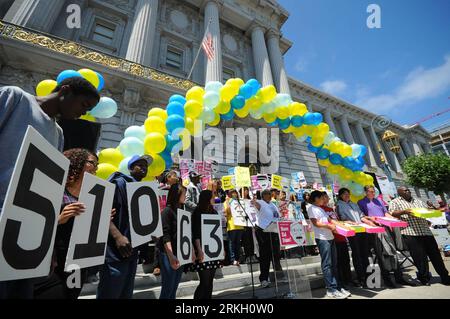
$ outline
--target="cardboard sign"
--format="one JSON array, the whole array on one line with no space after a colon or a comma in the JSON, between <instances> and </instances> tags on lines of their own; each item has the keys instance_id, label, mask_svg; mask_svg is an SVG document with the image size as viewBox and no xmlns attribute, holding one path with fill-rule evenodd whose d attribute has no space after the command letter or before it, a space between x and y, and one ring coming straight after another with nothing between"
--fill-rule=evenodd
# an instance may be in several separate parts
<instances>
[{"instance_id":1,"label":"cardboard sign","mask_svg":"<svg viewBox=\"0 0 450 319\"><path fill-rule=\"evenodd\" d=\"M216 260L224 260L224 251L223 236L221 224L221 217L216 214L201 214L202 232L202 249L204 253L204 262Z\"/></svg>"},{"instance_id":2,"label":"cardboard sign","mask_svg":"<svg viewBox=\"0 0 450 319\"><path fill-rule=\"evenodd\" d=\"M252 185L251 181L250 172L248 167L236 167L235 170L235 174L236 186L241 187L249 187Z\"/></svg>"},{"instance_id":3,"label":"cardboard sign","mask_svg":"<svg viewBox=\"0 0 450 319\"><path fill-rule=\"evenodd\" d=\"M222 227L227 227L227 219L225 215L224 208L224 204L222 203L218 203L213 205L214 210L221 216Z\"/></svg>"},{"instance_id":4,"label":"cardboard sign","mask_svg":"<svg viewBox=\"0 0 450 319\"><path fill-rule=\"evenodd\" d=\"M222 189L225 190L231 190L236 188L234 184L233 178L234 180L234 175L226 175L221 178L222 184Z\"/></svg>"},{"instance_id":5,"label":"cardboard sign","mask_svg":"<svg viewBox=\"0 0 450 319\"><path fill-rule=\"evenodd\" d=\"M265 174L258 174L257 177L257 181L261 188L261 190L268 189L269 189L271 185L270 183L269 176Z\"/></svg>"},{"instance_id":6,"label":"cardboard sign","mask_svg":"<svg viewBox=\"0 0 450 319\"><path fill-rule=\"evenodd\" d=\"M289 217L289 211L288 206L289 202L286 200L282 201L279 201L279 209L280 217L285 218L283 219L288 219Z\"/></svg>"},{"instance_id":7,"label":"cardboard sign","mask_svg":"<svg viewBox=\"0 0 450 319\"><path fill-rule=\"evenodd\" d=\"M281 190L283 189L282 180L283 179L282 176L272 174L271 177L271 188L275 188L276 189Z\"/></svg>"},{"instance_id":8,"label":"cardboard sign","mask_svg":"<svg viewBox=\"0 0 450 319\"><path fill-rule=\"evenodd\" d=\"M310 221L311 220L307 220L307 226L302 226L304 227L305 237L305 246L312 246L316 245L315 238L315 236L312 225Z\"/></svg>"},{"instance_id":9,"label":"cardboard sign","mask_svg":"<svg viewBox=\"0 0 450 319\"><path fill-rule=\"evenodd\" d=\"M83 179L82 187L80 191L79 202L83 203L86 207L85 212L76 217L74 221L65 267L66 272L71 270L75 264L78 268L85 268L103 264L104 262L109 230L112 206L115 188L115 185L85 172Z\"/></svg>"},{"instance_id":10,"label":"cardboard sign","mask_svg":"<svg viewBox=\"0 0 450 319\"><path fill-rule=\"evenodd\" d=\"M441 215L445 214L441 211L439 210L431 210L424 208L415 208L411 210L412 214L417 217L429 219L427 218L438 218L443 216Z\"/></svg>"},{"instance_id":11,"label":"cardboard sign","mask_svg":"<svg viewBox=\"0 0 450 319\"><path fill-rule=\"evenodd\" d=\"M376 221L376 222L382 225L394 228L399 227L404 228L408 226L408 222L404 221L394 218L382 217L376 216L374 217Z\"/></svg>"},{"instance_id":12,"label":"cardboard sign","mask_svg":"<svg viewBox=\"0 0 450 319\"><path fill-rule=\"evenodd\" d=\"M0 219L0 281L13 280L45 276L49 274L58 219L70 161L56 149L32 127L29 125L23 140L6 195Z\"/></svg>"},{"instance_id":13,"label":"cardboard sign","mask_svg":"<svg viewBox=\"0 0 450 319\"><path fill-rule=\"evenodd\" d=\"M142 182L128 183L126 184L127 192L129 216L131 240L132 247L134 248L151 241L153 236L158 237L162 237L162 227L158 194L159 194L158 183L153 181L154 182Z\"/></svg>"},{"instance_id":14,"label":"cardboard sign","mask_svg":"<svg viewBox=\"0 0 450 319\"><path fill-rule=\"evenodd\" d=\"M246 200L240 199L242 200L230 200L230 208L232 215L234 225L239 226L251 227L258 224L257 216L258 212L257 208L251 204L251 200ZM246 219L248 214L249 220Z\"/></svg>"},{"instance_id":15,"label":"cardboard sign","mask_svg":"<svg viewBox=\"0 0 450 319\"><path fill-rule=\"evenodd\" d=\"M258 177L257 175L253 175L252 177L251 175L251 187L253 191L255 191L262 190L262 186L259 184Z\"/></svg>"},{"instance_id":16,"label":"cardboard sign","mask_svg":"<svg viewBox=\"0 0 450 319\"><path fill-rule=\"evenodd\" d=\"M287 221L279 221L278 224L278 232L280 241L280 245L288 249L305 244L306 240L305 241L305 236L303 226L297 222Z\"/></svg>"},{"instance_id":17,"label":"cardboard sign","mask_svg":"<svg viewBox=\"0 0 450 319\"><path fill-rule=\"evenodd\" d=\"M191 263L194 251L192 244L192 234L191 213L184 210L178 209L177 214L177 248L176 255L179 262L181 266L187 264Z\"/></svg>"},{"instance_id":18,"label":"cardboard sign","mask_svg":"<svg viewBox=\"0 0 450 319\"><path fill-rule=\"evenodd\" d=\"M204 174L203 169L204 165L203 161L199 161L195 160L194 163L194 169L193 169L196 173L200 175Z\"/></svg>"}]
</instances>

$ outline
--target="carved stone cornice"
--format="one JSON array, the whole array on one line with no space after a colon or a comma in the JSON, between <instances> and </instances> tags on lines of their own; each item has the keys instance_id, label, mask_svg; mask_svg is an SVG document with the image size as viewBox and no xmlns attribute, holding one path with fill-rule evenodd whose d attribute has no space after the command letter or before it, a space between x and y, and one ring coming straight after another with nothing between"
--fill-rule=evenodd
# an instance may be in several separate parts
<instances>
[{"instance_id":1,"label":"carved stone cornice","mask_svg":"<svg viewBox=\"0 0 450 319\"><path fill-rule=\"evenodd\" d=\"M196 85L194 82L166 74L156 70L130 61L93 50L74 42L54 37L44 34L2 21L0 21L0 39L7 39L20 42L39 47L55 52L68 55L68 56L100 64L114 70L119 71L138 77L162 83L183 90L187 90Z\"/></svg>"}]
</instances>

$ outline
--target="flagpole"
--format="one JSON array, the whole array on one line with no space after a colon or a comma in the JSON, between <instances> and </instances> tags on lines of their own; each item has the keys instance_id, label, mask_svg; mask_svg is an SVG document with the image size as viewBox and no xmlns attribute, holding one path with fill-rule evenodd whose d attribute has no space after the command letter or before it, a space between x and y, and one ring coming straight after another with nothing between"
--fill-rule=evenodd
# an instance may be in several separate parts
<instances>
[{"instance_id":1,"label":"flagpole","mask_svg":"<svg viewBox=\"0 0 450 319\"><path fill-rule=\"evenodd\" d=\"M187 79L188 80L189 80L192 74L194 68L197 62L200 52L201 51L203 42L209 30L209 27L212 21L212 18L210 18L208 22L207 27L206 27L204 35L201 41L200 46L197 53L190 71L188 76Z\"/></svg>"}]
</instances>

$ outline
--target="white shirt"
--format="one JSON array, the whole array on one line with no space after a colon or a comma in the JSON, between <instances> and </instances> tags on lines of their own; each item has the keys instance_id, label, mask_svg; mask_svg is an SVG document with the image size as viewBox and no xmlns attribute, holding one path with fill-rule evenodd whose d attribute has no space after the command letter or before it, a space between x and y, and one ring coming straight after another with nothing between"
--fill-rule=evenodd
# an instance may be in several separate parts
<instances>
[{"instance_id":1,"label":"white shirt","mask_svg":"<svg viewBox=\"0 0 450 319\"><path fill-rule=\"evenodd\" d=\"M263 229L267 228L271 222L278 220L279 214L278 208L271 202L268 203L263 200L257 200L257 201L260 206L258 217L259 226Z\"/></svg>"},{"instance_id":2,"label":"white shirt","mask_svg":"<svg viewBox=\"0 0 450 319\"><path fill-rule=\"evenodd\" d=\"M319 207L314 205L309 205L311 206L307 208L309 218L312 218L317 219L318 222L324 223L328 223L328 215L323 209ZM313 228L315 237L316 239L325 240L333 240L334 236L331 230L327 229L328 228L316 227L313 223Z\"/></svg>"}]
</instances>

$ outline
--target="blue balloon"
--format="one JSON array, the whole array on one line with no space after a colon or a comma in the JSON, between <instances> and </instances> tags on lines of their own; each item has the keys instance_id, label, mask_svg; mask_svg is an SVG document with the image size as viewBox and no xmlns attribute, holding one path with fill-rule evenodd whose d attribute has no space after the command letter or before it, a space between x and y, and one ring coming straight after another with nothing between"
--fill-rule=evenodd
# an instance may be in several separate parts
<instances>
[{"instance_id":1,"label":"blue balloon","mask_svg":"<svg viewBox=\"0 0 450 319\"><path fill-rule=\"evenodd\" d=\"M243 108L245 104L245 98L242 96L240 95L236 95L231 101L231 107L238 110Z\"/></svg>"},{"instance_id":2,"label":"blue balloon","mask_svg":"<svg viewBox=\"0 0 450 319\"><path fill-rule=\"evenodd\" d=\"M96 72L97 75L99 79L99 84L97 88L97 89L99 92L104 88L105 82L103 77L100 73Z\"/></svg>"},{"instance_id":3,"label":"blue balloon","mask_svg":"<svg viewBox=\"0 0 450 319\"><path fill-rule=\"evenodd\" d=\"M89 112L91 115L95 117L104 119L113 117L117 112L118 108L116 102L112 99L108 97L101 97L99 103L90 111Z\"/></svg>"},{"instance_id":4,"label":"blue balloon","mask_svg":"<svg viewBox=\"0 0 450 319\"><path fill-rule=\"evenodd\" d=\"M178 115L182 117L186 116L185 115L184 107L183 106L180 102L175 101L168 103L166 110L167 108L167 113L169 116L172 115Z\"/></svg>"},{"instance_id":5,"label":"blue balloon","mask_svg":"<svg viewBox=\"0 0 450 319\"><path fill-rule=\"evenodd\" d=\"M251 86L252 90L252 95L255 95L261 87L261 84L256 79L252 78L253 79L249 79L246 83L247 85Z\"/></svg>"},{"instance_id":6,"label":"blue balloon","mask_svg":"<svg viewBox=\"0 0 450 319\"><path fill-rule=\"evenodd\" d=\"M315 118L313 113L308 112L303 116L304 124L309 125L313 125Z\"/></svg>"},{"instance_id":7,"label":"blue balloon","mask_svg":"<svg viewBox=\"0 0 450 319\"><path fill-rule=\"evenodd\" d=\"M279 123L279 119L278 118L274 121L266 124L269 126L272 127L276 127Z\"/></svg>"},{"instance_id":8,"label":"blue balloon","mask_svg":"<svg viewBox=\"0 0 450 319\"><path fill-rule=\"evenodd\" d=\"M253 95L253 90L251 86L247 84L245 84L241 86L239 90L239 95L245 97L243 98L248 99L252 97Z\"/></svg>"},{"instance_id":9,"label":"blue balloon","mask_svg":"<svg viewBox=\"0 0 450 319\"><path fill-rule=\"evenodd\" d=\"M291 121L289 117L288 118L281 120L280 118L278 121L279 128L282 130L286 129L291 125Z\"/></svg>"},{"instance_id":10,"label":"blue balloon","mask_svg":"<svg viewBox=\"0 0 450 319\"><path fill-rule=\"evenodd\" d=\"M185 127L185 122L183 117L179 115L174 114L169 116L166 121L166 127L169 132L173 132L176 129Z\"/></svg>"},{"instance_id":11,"label":"blue balloon","mask_svg":"<svg viewBox=\"0 0 450 319\"><path fill-rule=\"evenodd\" d=\"M329 160L332 164L339 165L342 163L342 159L343 160L341 155L334 153L329 156Z\"/></svg>"},{"instance_id":12,"label":"blue balloon","mask_svg":"<svg viewBox=\"0 0 450 319\"><path fill-rule=\"evenodd\" d=\"M318 158L322 160L324 160L328 158L330 154L330 151L328 149L322 148L317 154L317 158Z\"/></svg>"},{"instance_id":13,"label":"blue balloon","mask_svg":"<svg viewBox=\"0 0 450 319\"><path fill-rule=\"evenodd\" d=\"M173 163L172 157L170 153L170 152L167 151L165 150L159 154L164 160L166 163L166 167L167 169L171 167ZM169 164L171 165L168 165Z\"/></svg>"},{"instance_id":14,"label":"blue balloon","mask_svg":"<svg viewBox=\"0 0 450 319\"><path fill-rule=\"evenodd\" d=\"M365 161L360 157L354 160L355 162L355 170L362 170L365 164Z\"/></svg>"},{"instance_id":15,"label":"blue balloon","mask_svg":"<svg viewBox=\"0 0 450 319\"><path fill-rule=\"evenodd\" d=\"M233 108L230 108L230 111L227 113L220 116L222 120L228 121L233 119L234 115L234 111Z\"/></svg>"},{"instance_id":16,"label":"blue balloon","mask_svg":"<svg viewBox=\"0 0 450 319\"><path fill-rule=\"evenodd\" d=\"M320 124L323 120L323 118L322 114L318 113L313 113L313 122L312 124L316 126Z\"/></svg>"},{"instance_id":17,"label":"blue balloon","mask_svg":"<svg viewBox=\"0 0 450 319\"><path fill-rule=\"evenodd\" d=\"M63 71L58 75L57 80L56 80L58 84L60 84L66 79L74 77L82 77L80 73L74 70L67 70Z\"/></svg>"},{"instance_id":18,"label":"blue balloon","mask_svg":"<svg viewBox=\"0 0 450 319\"><path fill-rule=\"evenodd\" d=\"M319 152L320 148L321 147L314 147L312 144L308 143L307 147L309 151L314 152L312 153L316 153Z\"/></svg>"},{"instance_id":19,"label":"blue balloon","mask_svg":"<svg viewBox=\"0 0 450 319\"><path fill-rule=\"evenodd\" d=\"M360 155L360 157L364 157L366 155L367 151L367 147L364 145L359 145L361 150Z\"/></svg>"},{"instance_id":20,"label":"blue balloon","mask_svg":"<svg viewBox=\"0 0 450 319\"><path fill-rule=\"evenodd\" d=\"M166 140L166 147L164 151L165 152L173 153L172 152L172 150L175 145L179 142L180 142L180 139L175 139L170 135L168 134L165 136Z\"/></svg>"},{"instance_id":21,"label":"blue balloon","mask_svg":"<svg viewBox=\"0 0 450 319\"><path fill-rule=\"evenodd\" d=\"M291 118L291 122L294 127L301 127L303 125L304 121L303 117L301 116L296 115Z\"/></svg>"},{"instance_id":22,"label":"blue balloon","mask_svg":"<svg viewBox=\"0 0 450 319\"><path fill-rule=\"evenodd\" d=\"M310 143L312 138L309 136L308 136L305 141L306 143Z\"/></svg>"},{"instance_id":23,"label":"blue balloon","mask_svg":"<svg viewBox=\"0 0 450 319\"><path fill-rule=\"evenodd\" d=\"M174 95L172 95L169 99L169 103L173 102L177 102L181 104L183 105L181 106L184 106L186 102L186 100L183 96L176 94Z\"/></svg>"}]
</instances>

